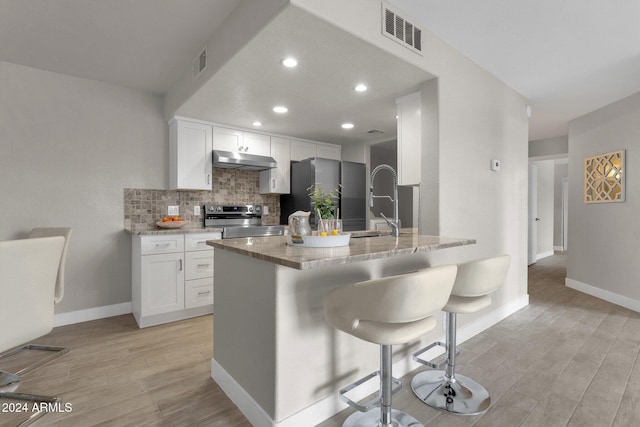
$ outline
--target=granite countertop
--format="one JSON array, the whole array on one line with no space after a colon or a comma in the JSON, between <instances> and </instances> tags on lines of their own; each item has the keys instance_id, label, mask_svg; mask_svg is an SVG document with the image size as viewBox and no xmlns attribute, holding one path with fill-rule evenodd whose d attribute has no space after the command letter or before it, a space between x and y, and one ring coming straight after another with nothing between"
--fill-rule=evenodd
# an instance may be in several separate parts
<instances>
[{"instance_id":1,"label":"granite countertop","mask_svg":"<svg viewBox=\"0 0 640 427\"><path fill-rule=\"evenodd\" d=\"M329 248L310 248L288 245L286 236L230 239L224 240L208 240L207 244L214 247L292 268L302 270L318 268L339 264L358 262L362 261L436 250L472 244L477 242L473 239L451 238L436 236L420 235L414 230L401 232L398 238L388 235L384 235L375 237L353 238L353 233L348 246Z\"/></svg>"},{"instance_id":2,"label":"granite countertop","mask_svg":"<svg viewBox=\"0 0 640 427\"><path fill-rule=\"evenodd\" d=\"M180 228L169 229L161 228L155 225L146 227L130 228L124 227L126 232L132 235L157 235L180 234L201 233L222 232L222 228L208 227L203 227L201 223L196 224L186 224Z\"/></svg>"}]
</instances>

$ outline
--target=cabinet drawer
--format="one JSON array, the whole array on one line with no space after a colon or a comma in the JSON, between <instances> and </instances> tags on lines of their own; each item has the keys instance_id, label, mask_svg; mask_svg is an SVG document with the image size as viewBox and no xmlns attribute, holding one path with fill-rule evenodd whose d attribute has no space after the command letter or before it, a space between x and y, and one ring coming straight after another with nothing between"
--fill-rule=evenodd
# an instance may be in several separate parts
<instances>
[{"instance_id":1,"label":"cabinet drawer","mask_svg":"<svg viewBox=\"0 0 640 427\"><path fill-rule=\"evenodd\" d=\"M213 250L213 247L207 245L206 242L208 240L216 240L221 239L221 232L211 232L209 233L189 234L185 235L185 251Z\"/></svg>"},{"instance_id":2,"label":"cabinet drawer","mask_svg":"<svg viewBox=\"0 0 640 427\"><path fill-rule=\"evenodd\" d=\"M180 252L184 252L184 238L182 234L176 234L174 235L150 236L143 236L141 240L141 254L144 255L165 253Z\"/></svg>"},{"instance_id":3,"label":"cabinet drawer","mask_svg":"<svg viewBox=\"0 0 640 427\"><path fill-rule=\"evenodd\" d=\"M213 277L213 249L206 251L185 252L185 280L189 280Z\"/></svg>"},{"instance_id":4,"label":"cabinet drawer","mask_svg":"<svg viewBox=\"0 0 640 427\"><path fill-rule=\"evenodd\" d=\"M209 278L207 279L202 279L192 280L185 282L185 308L191 308L200 306L213 304L213 278Z\"/></svg>"}]
</instances>

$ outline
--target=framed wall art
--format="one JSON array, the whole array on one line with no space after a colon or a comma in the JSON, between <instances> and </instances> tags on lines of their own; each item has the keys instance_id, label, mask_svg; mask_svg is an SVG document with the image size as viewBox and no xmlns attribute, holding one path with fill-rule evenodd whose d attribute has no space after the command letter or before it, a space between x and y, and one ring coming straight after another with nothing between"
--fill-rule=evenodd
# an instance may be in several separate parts
<instances>
[{"instance_id":1,"label":"framed wall art","mask_svg":"<svg viewBox=\"0 0 640 427\"><path fill-rule=\"evenodd\" d=\"M584 165L584 204L596 203L625 202L625 178L624 174L625 162L625 150L621 150L591 157L585 158Z\"/></svg>"}]
</instances>

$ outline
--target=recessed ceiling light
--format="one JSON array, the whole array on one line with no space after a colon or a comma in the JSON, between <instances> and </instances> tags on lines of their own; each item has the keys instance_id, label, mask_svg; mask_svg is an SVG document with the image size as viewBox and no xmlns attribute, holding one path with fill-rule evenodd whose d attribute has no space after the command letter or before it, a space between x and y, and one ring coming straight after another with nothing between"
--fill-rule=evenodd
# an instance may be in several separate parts
<instances>
[{"instance_id":1,"label":"recessed ceiling light","mask_svg":"<svg viewBox=\"0 0 640 427\"><path fill-rule=\"evenodd\" d=\"M262 123L259 121L254 121L252 124L257 127L262 126Z\"/></svg>"},{"instance_id":2,"label":"recessed ceiling light","mask_svg":"<svg viewBox=\"0 0 640 427\"><path fill-rule=\"evenodd\" d=\"M279 113L284 113L288 112L288 108L283 106L274 106L273 109L274 112Z\"/></svg>"},{"instance_id":3,"label":"recessed ceiling light","mask_svg":"<svg viewBox=\"0 0 640 427\"><path fill-rule=\"evenodd\" d=\"M344 129L352 129L354 126L354 124L352 123L344 123L340 126Z\"/></svg>"},{"instance_id":4,"label":"recessed ceiling light","mask_svg":"<svg viewBox=\"0 0 640 427\"><path fill-rule=\"evenodd\" d=\"M294 58L292 57L288 57L284 59L281 62L283 66L290 68L296 67L298 65L298 61Z\"/></svg>"},{"instance_id":5,"label":"recessed ceiling light","mask_svg":"<svg viewBox=\"0 0 640 427\"><path fill-rule=\"evenodd\" d=\"M367 86L365 84L359 83L361 84L358 84L354 87L355 91L362 92L363 92L367 90Z\"/></svg>"}]
</instances>

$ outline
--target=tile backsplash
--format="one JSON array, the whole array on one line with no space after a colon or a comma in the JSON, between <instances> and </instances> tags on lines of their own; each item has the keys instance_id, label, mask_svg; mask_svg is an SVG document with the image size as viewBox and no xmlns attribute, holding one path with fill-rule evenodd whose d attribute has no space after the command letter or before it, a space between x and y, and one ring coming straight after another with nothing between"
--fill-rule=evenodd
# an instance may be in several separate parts
<instances>
[{"instance_id":1,"label":"tile backsplash","mask_svg":"<svg viewBox=\"0 0 640 427\"><path fill-rule=\"evenodd\" d=\"M280 203L278 195L264 195L259 193L259 172L217 168L213 168L213 191L188 191L141 189L124 189L124 225L126 229L137 230L155 227L155 223L167 215L168 206L179 206L180 216L191 222L184 227L203 227L203 211L199 217L193 215L194 206L202 206L206 204L247 204L252 203L268 206L269 214L262 217L263 224L278 224L280 217Z\"/></svg>"}]
</instances>

